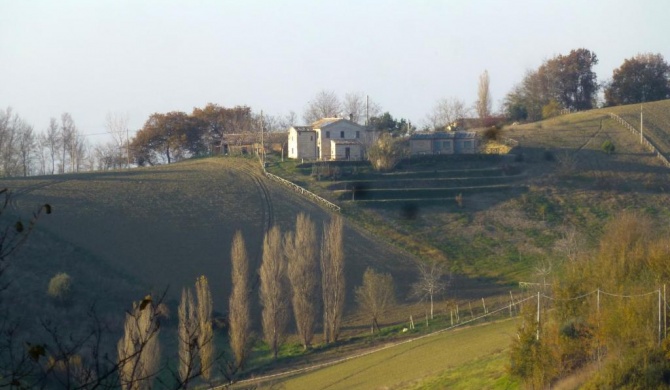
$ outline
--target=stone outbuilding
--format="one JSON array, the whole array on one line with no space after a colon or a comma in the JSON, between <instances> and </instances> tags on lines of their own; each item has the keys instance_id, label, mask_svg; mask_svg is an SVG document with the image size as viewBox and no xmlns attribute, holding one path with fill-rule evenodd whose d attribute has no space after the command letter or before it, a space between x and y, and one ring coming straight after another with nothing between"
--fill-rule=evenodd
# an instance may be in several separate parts
<instances>
[{"instance_id":1,"label":"stone outbuilding","mask_svg":"<svg viewBox=\"0 0 670 390\"><path fill-rule=\"evenodd\" d=\"M414 133L409 140L411 155L444 154L473 154L477 153L478 147L478 139L475 132L461 131L453 132L438 132Z\"/></svg>"}]
</instances>

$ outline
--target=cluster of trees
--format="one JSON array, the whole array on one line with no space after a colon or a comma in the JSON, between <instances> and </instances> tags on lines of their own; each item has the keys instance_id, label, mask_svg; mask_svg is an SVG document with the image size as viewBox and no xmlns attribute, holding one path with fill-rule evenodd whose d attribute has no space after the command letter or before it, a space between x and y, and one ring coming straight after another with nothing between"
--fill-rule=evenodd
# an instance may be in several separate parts
<instances>
[{"instance_id":1,"label":"cluster of trees","mask_svg":"<svg viewBox=\"0 0 670 390\"><path fill-rule=\"evenodd\" d=\"M130 147L133 159L140 166L174 162L182 159L209 153L216 147L220 148L227 134L249 133L259 128L259 117L253 114L251 109L246 106L239 106L232 108L227 108L211 103L201 109L196 107L191 114L178 111L166 113L155 113L150 116L132 140Z\"/></svg>"},{"instance_id":2,"label":"cluster of trees","mask_svg":"<svg viewBox=\"0 0 670 390\"><path fill-rule=\"evenodd\" d=\"M572 51L567 55L559 55L546 61L536 70L527 72L523 80L505 98L504 105L507 116L512 120L539 120L544 118L543 109L545 114L552 115L554 111L547 111L547 107L559 107L563 109L583 110L593 108L596 104L598 88L597 77L592 67L598 63L597 55L586 49L581 48Z\"/></svg>"},{"instance_id":3,"label":"cluster of trees","mask_svg":"<svg viewBox=\"0 0 670 390\"><path fill-rule=\"evenodd\" d=\"M658 54L646 53L648 54L639 54L629 59L626 59L622 65L613 71L612 80L605 85L605 105L610 106L654 101L666 99L670 98L670 66L664 59L662 55Z\"/></svg>"},{"instance_id":4,"label":"cluster of trees","mask_svg":"<svg viewBox=\"0 0 670 390\"><path fill-rule=\"evenodd\" d=\"M32 127L10 108L0 111L0 176L26 176L34 174L50 174L72 172L77 172L81 169L87 169L90 162L87 158L88 146L83 136L78 130L71 115L63 112L59 122L56 118L51 118L48 128L40 133L36 133Z\"/></svg>"},{"instance_id":5,"label":"cluster of trees","mask_svg":"<svg viewBox=\"0 0 670 390\"><path fill-rule=\"evenodd\" d=\"M625 60L621 66L613 71L612 79L602 85L598 84L596 75L592 67L598 63L596 54L584 48L573 50L567 55L559 55L545 61L538 69L527 72L522 81L509 92L504 101L504 112L510 120L528 120L533 121L547 118L558 114L563 110L580 110L591 109L598 105L598 92L602 86L604 90L604 105L609 106L646 102L666 99L670 98L670 67L661 54L640 54Z\"/></svg>"},{"instance_id":6,"label":"cluster of trees","mask_svg":"<svg viewBox=\"0 0 670 390\"><path fill-rule=\"evenodd\" d=\"M551 284L554 297L554 310L542 310L540 325L538 327L535 303L528 305L525 319L512 346L510 372L534 388L546 388L556 381L596 362L602 367L587 384L585 388L664 388L670 373L670 362L667 358L670 350L670 341L661 330L658 323L666 320L660 310L660 294L649 290L660 288L670 276L670 269L667 260L670 255L668 232L655 225L647 216L631 212L623 212L606 225L598 247L592 252L581 250L574 234L566 244L568 257Z\"/></svg>"}]
</instances>

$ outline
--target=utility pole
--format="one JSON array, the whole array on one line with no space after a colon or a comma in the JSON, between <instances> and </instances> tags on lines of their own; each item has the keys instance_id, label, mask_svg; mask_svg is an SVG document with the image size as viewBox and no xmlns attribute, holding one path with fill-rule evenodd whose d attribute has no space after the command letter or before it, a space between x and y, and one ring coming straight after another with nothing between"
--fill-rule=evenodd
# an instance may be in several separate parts
<instances>
[{"instance_id":1,"label":"utility pole","mask_svg":"<svg viewBox=\"0 0 670 390\"><path fill-rule=\"evenodd\" d=\"M366 95L366 119L365 123L366 129L366 131L369 124L369 95Z\"/></svg>"},{"instance_id":2,"label":"utility pole","mask_svg":"<svg viewBox=\"0 0 670 390\"><path fill-rule=\"evenodd\" d=\"M130 169L130 163L129 146L129 133L128 128L126 128L127 138L127 168Z\"/></svg>"},{"instance_id":3,"label":"utility pole","mask_svg":"<svg viewBox=\"0 0 670 390\"><path fill-rule=\"evenodd\" d=\"M640 142L643 143L643 107L641 103L640 118Z\"/></svg>"}]
</instances>

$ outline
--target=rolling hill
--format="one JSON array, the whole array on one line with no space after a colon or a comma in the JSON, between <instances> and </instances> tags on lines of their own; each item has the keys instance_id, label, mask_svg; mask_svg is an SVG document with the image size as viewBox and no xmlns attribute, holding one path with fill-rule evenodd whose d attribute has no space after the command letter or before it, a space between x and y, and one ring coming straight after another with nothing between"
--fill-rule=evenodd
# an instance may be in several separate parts
<instances>
[{"instance_id":1,"label":"rolling hill","mask_svg":"<svg viewBox=\"0 0 670 390\"><path fill-rule=\"evenodd\" d=\"M230 246L234 232L243 231L253 270L260 261L263 234L270 225L277 224L284 230L293 229L297 212L308 213L319 228L330 219L329 213L317 205L294 194L262 176L257 160L238 158L211 158L155 167L113 172L101 172L1 180L0 186L14 190L12 211L26 214L42 203L51 203L54 213L42 219L35 234L13 262L12 277L20 282L11 291L12 297L36 317L58 311L44 303L49 279L58 272L67 272L74 280L75 299L70 311L83 313L92 302L119 317L130 304L151 292L160 293L166 290L169 309L175 314L182 287L192 287L197 276L206 275L210 281L216 313L225 314L230 287ZM410 280L414 276L413 257L374 238L354 226L346 225L345 232L348 292L358 285L366 267L372 265ZM347 298L351 307L354 295L350 293Z\"/></svg>"},{"instance_id":2,"label":"rolling hill","mask_svg":"<svg viewBox=\"0 0 670 390\"><path fill-rule=\"evenodd\" d=\"M415 278L414 257L446 259L454 275L444 304L507 293L521 282L549 276L572 249L587 250L597 242L603 223L625 209L647 214L660 221L670 217L667 177L670 170L641 145L638 138L607 115L612 111L632 123L639 117L639 105L568 114L540 122L507 127L501 135L519 141L507 159L483 161L433 160L411 166L403 177L363 177L364 183L374 185L375 197L412 189L416 181L440 194L437 199L417 203L410 216L401 204L351 201L350 186L358 182L356 177L317 181L308 172L280 162L271 168L314 191L341 205L348 221L345 232L347 259L348 331L361 332L363 319L354 313L352 292L368 265L393 274L402 301ZM167 291L167 304L174 313L180 291L203 273L210 279L216 312L224 314L230 286L229 252L231 239L236 230L242 230L252 262L259 263L263 232L273 223L292 230L297 212L308 212L319 226L330 218L327 210L264 178L256 160L222 157L187 161L170 165L129 170L0 180L0 186L14 189L12 212L26 214L44 201L51 204L55 213L42 219L35 234L16 257L8 274L15 283L4 295L20 317L31 318L48 316L76 327L93 301L119 332L118 314L149 292ZM667 156L669 149L670 101L646 104L645 125L654 144ZM74 278L75 299L65 310L48 303L45 292L49 279L58 272L66 272ZM462 204L457 203L453 186L464 185L481 189L462 192ZM499 191L489 185L501 182L525 190ZM403 308L392 314L392 322L407 319L407 311ZM605 140L615 144L615 152L609 155L601 149ZM503 340L497 352L507 345Z\"/></svg>"}]
</instances>

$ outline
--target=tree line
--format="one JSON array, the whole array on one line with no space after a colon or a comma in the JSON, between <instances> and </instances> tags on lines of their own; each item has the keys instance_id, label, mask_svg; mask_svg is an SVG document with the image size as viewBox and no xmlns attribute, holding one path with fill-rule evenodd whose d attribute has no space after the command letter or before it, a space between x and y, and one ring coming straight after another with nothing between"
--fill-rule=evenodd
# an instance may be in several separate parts
<instances>
[{"instance_id":1,"label":"tree line","mask_svg":"<svg viewBox=\"0 0 670 390\"><path fill-rule=\"evenodd\" d=\"M534 121L548 118L557 115L563 110L587 110L601 105L608 106L648 102L670 98L670 66L660 54L640 54L625 60L621 66L613 71L612 79L599 85L593 68L598 62L597 55L586 48L572 50L566 55L559 55L547 60L537 69L528 71L521 82L514 87L506 96L503 105L506 117L514 121ZM604 89L604 102L598 102L598 92Z\"/></svg>"}]
</instances>

